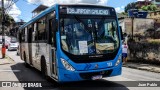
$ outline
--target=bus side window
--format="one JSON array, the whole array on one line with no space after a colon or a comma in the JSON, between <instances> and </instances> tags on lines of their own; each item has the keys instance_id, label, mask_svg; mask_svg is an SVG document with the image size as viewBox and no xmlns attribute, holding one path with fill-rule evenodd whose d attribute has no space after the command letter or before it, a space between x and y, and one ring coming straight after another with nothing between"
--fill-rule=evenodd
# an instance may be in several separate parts
<instances>
[{"instance_id":1,"label":"bus side window","mask_svg":"<svg viewBox=\"0 0 160 90\"><path fill-rule=\"evenodd\" d=\"M37 28L38 26L38 32L37 30L38 34L38 40L41 41L46 41L47 40L46 35L46 18L44 17L45 18L41 18L38 22Z\"/></svg>"},{"instance_id":2,"label":"bus side window","mask_svg":"<svg viewBox=\"0 0 160 90\"><path fill-rule=\"evenodd\" d=\"M25 42L25 29L22 29L21 36L22 34L21 41L24 42Z\"/></svg>"},{"instance_id":3,"label":"bus side window","mask_svg":"<svg viewBox=\"0 0 160 90\"><path fill-rule=\"evenodd\" d=\"M26 26L25 31L25 35L24 33L25 39L24 39L26 43L28 41L28 37L27 39L28 35L27 37L28 29Z\"/></svg>"},{"instance_id":4,"label":"bus side window","mask_svg":"<svg viewBox=\"0 0 160 90\"><path fill-rule=\"evenodd\" d=\"M37 23L34 23L33 25L34 29L33 27L32 38L32 42L35 42L36 41L38 37L36 31L37 33Z\"/></svg>"},{"instance_id":5,"label":"bus side window","mask_svg":"<svg viewBox=\"0 0 160 90\"><path fill-rule=\"evenodd\" d=\"M28 31L28 43L31 43L32 41L32 30L33 32L32 28L33 30L32 25L30 25Z\"/></svg>"},{"instance_id":6,"label":"bus side window","mask_svg":"<svg viewBox=\"0 0 160 90\"><path fill-rule=\"evenodd\" d=\"M50 33L49 37L50 35L49 42L53 47L56 47L55 43L56 45L55 40L56 37L54 27L53 25L55 25L52 18L51 20L50 18L49 23L49 33L50 31L49 35Z\"/></svg>"}]
</instances>

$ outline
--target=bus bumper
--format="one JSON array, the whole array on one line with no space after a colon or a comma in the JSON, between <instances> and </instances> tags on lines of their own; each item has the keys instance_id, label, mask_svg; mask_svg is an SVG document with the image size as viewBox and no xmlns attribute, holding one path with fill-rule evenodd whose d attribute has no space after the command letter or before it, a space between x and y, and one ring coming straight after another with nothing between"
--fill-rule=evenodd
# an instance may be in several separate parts
<instances>
[{"instance_id":1,"label":"bus bumper","mask_svg":"<svg viewBox=\"0 0 160 90\"><path fill-rule=\"evenodd\" d=\"M114 76L121 75L122 68L122 64L119 65L115 67L103 69L96 70L84 71L70 71L63 69L59 69L59 80L58 78L59 82L70 82L77 81L88 80L92 80L93 75L94 76L100 75L103 77L101 78Z\"/></svg>"}]
</instances>

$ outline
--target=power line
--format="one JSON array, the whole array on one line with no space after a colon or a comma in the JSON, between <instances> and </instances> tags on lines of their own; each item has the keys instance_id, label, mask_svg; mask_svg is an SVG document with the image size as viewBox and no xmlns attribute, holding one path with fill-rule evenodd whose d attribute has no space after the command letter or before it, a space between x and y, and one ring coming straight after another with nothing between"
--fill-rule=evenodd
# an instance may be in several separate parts
<instances>
[{"instance_id":1,"label":"power line","mask_svg":"<svg viewBox=\"0 0 160 90\"><path fill-rule=\"evenodd\" d=\"M5 9L5 14L8 14L11 9L12 5L13 5L20 0L11 0L11 4L7 7Z\"/></svg>"},{"instance_id":2,"label":"power line","mask_svg":"<svg viewBox=\"0 0 160 90\"><path fill-rule=\"evenodd\" d=\"M12 2L8 7L4 8L7 9L9 8L17 2L20 0L13 1L15 0L12 0L13 4Z\"/></svg>"},{"instance_id":3,"label":"power line","mask_svg":"<svg viewBox=\"0 0 160 90\"><path fill-rule=\"evenodd\" d=\"M6 7L9 7L13 2L13 0L8 0L8 6Z\"/></svg>"},{"instance_id":4,"label":"power line","mask_svg":"<svg viewBox=\"0 0 160 90\"><path fill-rule=\"evenodd\" d=\"M8 0L8 4L6 8L5 9L5 13L9 13L7 12L11 9L9 8L8 8L13 2L13 0L10 1Z\"/></svg>"}]
</instances>

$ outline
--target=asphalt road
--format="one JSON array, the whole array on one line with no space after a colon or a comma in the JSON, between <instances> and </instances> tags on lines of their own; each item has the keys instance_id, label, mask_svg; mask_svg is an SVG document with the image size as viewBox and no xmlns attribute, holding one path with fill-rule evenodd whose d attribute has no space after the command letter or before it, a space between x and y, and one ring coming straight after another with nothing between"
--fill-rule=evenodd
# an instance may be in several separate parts
<instances>
[{"instance_id":1,"label":"asphalt road","mask_svg":"<svg viewBox=\"0 0 160 90\"><path fill-rule=\"evenodd\" d=\"M106 78L102 79L104 80L90 81L74 82L72 83L58 84L52 80L47 81L47 80L42 77L40 72L33 68L26 68L23 63L24 62L20 60L19 56L16 55L16 51L9 51L8 50L7 55L13 59L14 59L15 63L13 64L7 65L2 67L1 65L0 68L9 69L12 71L8 72L3 72L1 71L0 77L1 77L3 74L3 81L6 80L11 80L16 81L16 80L20 82L27 81L40 81L46 84L43 86L49 86L49 88L44 88L46 89L59 90L115 90L136 90L160 90L160 87L142 87L138 87L139 81L148 81L144 83L146 83L150 81L160 81L160 74L151 72L138 70L129 68L123 67L122 75L114 77ZM29 89L27 88L21 88L18 90ZM160 82L155 82L160 86ZM0 90L4 90L4 88L0 88ZM6 76L9 74L11 76ZM0 80L1 81L2 79L0 78ZM9 77L10 79L7 78Z\"/></svg>"}]
</instances>

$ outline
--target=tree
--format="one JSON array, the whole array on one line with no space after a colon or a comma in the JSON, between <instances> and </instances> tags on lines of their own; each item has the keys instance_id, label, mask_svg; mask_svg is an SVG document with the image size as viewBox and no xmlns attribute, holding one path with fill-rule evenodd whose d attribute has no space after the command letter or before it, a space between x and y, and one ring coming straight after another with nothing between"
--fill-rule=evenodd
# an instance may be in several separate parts
<instances>
[{"instance_id":1,"label":"tree","mask_svg":"<svg viewBox=\"0 0 160 90\"><path fill-rule=\"evenodd\" d=\"M127 14L128 10L133 9L137 9L137 6L135 2L131 3L130 3L126 6L125 7L125 11Z\"/></svg>"},{"instance_id":2,"label":"tree","mask_svg":"<svg viewBox=\"0 0 160 90\"><path fill-rule=\"evenodd\" d=\"M142 6L140 10L143 11L148 11L148 7L146 6Z\"/></svg>"},{"instance_id":3,"label":"tree","mask_svg":"<svg viewBox=\"0 0 160 90\"><path fill-rule=\"evenodd\" d=\"M127 15L125 16L129 15L125 12L121 12L122 15Z\"/></svg>"},{"instance_id":4,"label":"tree","mask_svg":"<svg viewBox=\"0 0 160 90\"><path fill-rule=\"evenodd\" d=\"M136 9L144 11L155 11L160 9L156 6L158 5L151 4L146 6L144 5L145 6L141 6L136 2L132 2L134 3L130 3L125 7L125 11L127 14L128 10L132 9Z\"/></svg>"},{"instance_id":5,"label":"tree","mask_svg":"<svg viewBox=\"0 0 160 90\"><path fill-rule=\"evenodd\" d=\"M140 9L140 10L145 11L154 11L159 10L157 6L152 4L149 5L145 6L142 6Z\"/></svg>"},{"instance_id":6,"label":"tree","mask_svg":"<svg viewBox=\"0 0 160 90\"><path fill-rule=\"evenodd\" d=\"M12 19L14 18L7 14L3 15L5 16L5 26L10 26L10 24L15 23L14 19ZM0 7L0 22L2 22L2 9Z\"/></svg>"},{"instance_id":7,"label":"tree","mask_svg":"<svg viewBox=\"0 0 160 90\"><path fill-rule=\"evenodd\" d=\"M7 14L5 16L5 26L10 26L10 24L15 23L14 19L12 18L14 17L12 17Z\"/></svg>"}]
</instances>

